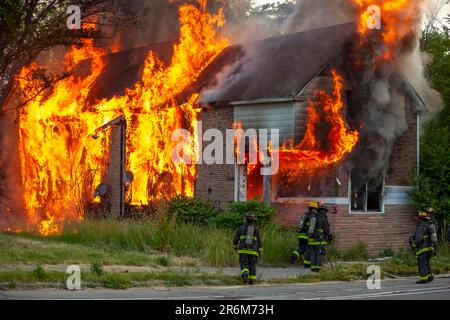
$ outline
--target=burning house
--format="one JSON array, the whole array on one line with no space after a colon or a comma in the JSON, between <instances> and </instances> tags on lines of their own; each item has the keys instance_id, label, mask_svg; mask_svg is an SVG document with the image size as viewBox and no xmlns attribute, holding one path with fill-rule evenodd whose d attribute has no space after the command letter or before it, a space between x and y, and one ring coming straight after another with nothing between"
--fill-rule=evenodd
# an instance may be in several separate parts
<instances>
[{"instance_id":1,"label":"burning house","mask_svg":"<svg viewBox=\"0 0 450 320\"><path fill-rule=\"evenodd\" d=\"M206 11L206 1L179 5L180 33L178 41L160 43L110 54L88 43L83 48L72 48L65 56L65 66L81 65L80 71L59 82L50 90L35 93L29 83L39 85L39 80L32 76L40 69L36 63L24 68L18 78L19 86L25 97L35 95L18 118L18 154L24 206L28 220L43 234L58 233L64 220L83 219L86 204L108 195L112 214L121 216L125 202L136 205L146 205L161 199L170 199L178 195L198 196L223 208L231 201L246 201L258 196L276 207L278 222L295 225L308 200L318 200L337 207L337 214L329 217L339 247L344 248L363 240L372 254L390 247L396 249L405 246L409 235L414 228L413 209L407 202L408 178L418 164L420 114L428 109L420 96L398 67L398 60L412 53L417 39L416 26L419 20L420 1L410 6L403 1L385 1L383 30L367 30L365 9L370 2L349 0L361 15L357 21L234 45L216 30L224 24L223 13L211 14ZM265 151L279 159L279 171L272 175L260 175L261 163L212 164L176 163L171 155L178 142L172 140L172 133L179 128L185 128L194 137L181 152L193 158L209 144L203 143L202 150L197 150L199 119L204 131L213 128L223 132L234 128L279 130L280 146ZM244 137L247 147L259 143Z\"/></svg>"},{"instance_id":2,"label":"burning house","mask_svg":"<svg viewBox=\"0 0 450 320\"><path fill-rule=\"evenodd\" d=\"M272 152L278 152L280 169L275 175L261 176L258 164L197 164L192 194L223 208L231 201L245 201L258 197L277 207L277 221L282 224L295 225L299 217L306 209L306 204L310 199L325 202L337 208L337 214L329 217L340 248L350 247L360 241L367 244L371 253L382 251L388 247L397 248L404 247L409 235L415 227L414 210L408 203L407 192L410 187L407 179L417 166L419 137L418 128L420 114L426 110L426 106L414 88L402 74L392 71L385 81L390 84L392 99L377 116L375 123L380 132L374 132L364 113L371 107L360 104L374 104L372 89L361 83L352 67L355 42L358 38L354 22L257 41L245 46L240 45L228 46L200 73L196 81L176 97L181 101L201 92L199 115L203 133L210 128L218 129L226 136L225 130L235 128L237 123L243 129L278 129L281 148ZM106 69L91 90L91 94L103 97L120 94L137 80L143 67L141 63L149 49L162 57L170 57L173 43L163 43L111 55L109 63L115 67ZM245 143L247 152L254 142L247 138ZM120 79L111 87L111 79ZM377 93L384 95L385 91L381 89ZM397 131L392 135L384 131ZM257 55L249 57L248 51ZM209 145L204 141L203 150ZM116 170L116 178L121 174Z\"/></svg>"},{"instance_id":3,"label":"burning house","mask_svg":"<svg viewBox=\"0 0 450 320\"><path fill-rule=\"evenodd\" d=\"M231 201L245 201L258 196L277 207L277 219L281 224L295 225L300 215L305 213L308 200L322 201L336 207L338 214L328 216L339 247L346 248L354 245L359 241L366 243L371 253L379 252L389 247L396 249L406 246L408 236L415 228L414 210L408 203L409 177L418 164L419 124L420 114L426 110L424 102L405 77L393 72L387 81L392 84L393 110L404 110L399 115L387 108L377 115L379 133L365 126L363 113L369 106L372 92L350 77L355 76L350 55L354 49L355 25L350 23L265 40L252 44L252 52L257 52L256 57L245 57L240 46L227 48L205 71L205 82L210 73L215 74L224 65L232 65L236 68L217 78L224 83L204 93L205 108L200 115L204 131L211 127L223 130L238 122L243 128L268 129L279 129L282 146L279 153L280 171L272 176L264 177L251 165L199 165L196 183L196 195L222 206ZM384 130L398 130L398 135L392 140L384 135ZM327 104L337 109L336 113L325 111ZM404 122L396 129L390 128L394 121ZM245 63L252 64L245 72Z\"/></svg>"}]
</instances>

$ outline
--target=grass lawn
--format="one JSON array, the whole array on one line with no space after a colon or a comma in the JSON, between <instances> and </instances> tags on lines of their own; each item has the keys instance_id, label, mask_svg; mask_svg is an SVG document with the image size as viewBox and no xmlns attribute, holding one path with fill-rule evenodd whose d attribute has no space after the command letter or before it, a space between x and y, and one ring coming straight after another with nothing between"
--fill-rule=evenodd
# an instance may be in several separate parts
<instances>
[{"instance_id":1,"label":"grass lawn","mask_svg":"<svg viewBox=\"0 0 450 320\"><path fill-rule=\"evenodd\" d=\"M2 250L0 254L0 263L90 263L97 262L105 264L142 265L156 265L161 256L165 256L178 265L185 264L201 264L217 267L238 265L237 256L232 244L233 231L209 227L203 227L186 224L178 224L172 221L137 221L129 220L121 221L105 219L107 220L86 220L80 223L66 226L64 233L56 236L42 237L29 234L10 235L0 234L0 246ZM264 248L263 264L274 266L284 266L289 264L289 254L296 246L296 232L273 226L265 229L264 234L265 243Z\"/></svg>"},{"instance_id":2,"label":"grass lawn","mask_svg":"<svg viewBox=\"0 0 450 320\"><path fill-rule=\"evenodd\" d=\"M13 265L7 270L0 271L0 281L14 287L16 283L54 282L63 286L67 277L66 272L46 270L39 265L72 264L81 264L95 266L117 265L155 267L164 270L156 272L95 272L83 271L82 280L92 286L101 286L111 288L126 288L131 286L150 285L180 286L202 284L232 285L239 284L239 278L222 274L203 274L194 272L176 271L163 267L196 267L203 266L222 267L229 266L238 267L237 255L232 246L233 231L211 227L201 227L188 224L178 224L173 221L165 219L144 221L89 220L66 226L63 234L55 236L43 237L30 234L0 234L0 265ZM328 249L331 257L339 262L335 268L325 268L321 273L302 276L292 279L268 280L269 283L290 282L308 282L367 279L367 266L374 263L367 262L367 253L363 244L359 244L354 248L340 253L332 248ZM296 234L292 229L270 226L262 230L265 242L261 266L280 267L289 266L289 254L296 246ZM416 258L410 252L401 252L395 254L393 259L379 263L384 276L408 276L417 274ZM441 245L437 257L433 258L432 265L436 274L450 272L450 255L448 246ZM23 270L20 265L29 265L28 270ZM343 261L354 261L348 264Z\"/></svg>"}]
</instances>

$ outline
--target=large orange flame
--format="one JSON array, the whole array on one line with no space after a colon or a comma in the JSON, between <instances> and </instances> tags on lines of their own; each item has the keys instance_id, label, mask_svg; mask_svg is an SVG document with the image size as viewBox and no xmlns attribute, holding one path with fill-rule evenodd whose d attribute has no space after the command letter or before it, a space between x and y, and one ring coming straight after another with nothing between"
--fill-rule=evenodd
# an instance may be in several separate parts
<instances>
[{"instance_id":1,"label":"large orange flame","mask_svg":"<svg viewBox=\"0 0 450 320\"><path fill-rule=\"evenodd\" d=\"M343 83L342 77L334 70L332 70L332 75L334 86L332 93L321 90L317 93L315 98L309 102L307 109L308 115L305 134L301 142L296 146L291 143L286 143L278 150L269 146L270 155L279 157L280 170L288 173L289 180L293 179L295 183L300 176L310 176L318 170L326 168L340 161L353 150L359 140L359 131L350 130L347 125L343 114L344 104L342 95ZM262 197L262 177L259 172L264 154L260 152L258 154L258 163L249 163L247 167L247 198L251 199L257 196ZM317 127L323 121L327 122L329 128L326 144L324 146L318 137ZM239 123L238 128L242 128ZM258 150L255 145L254 150ZM255 144L256 140L251 143Z\"/></svg>"},{"instance_id":2,"label":"large orange flame","mask_svg":"<svg viewBox=\"0 0 450 320\"><path fill-rule=\"evenodd\" d=\"M185 104L179 105L174 98L193 83L202 71L228 44L228 40L217 35L217 28L225 24L222 11L215 15L206 13L206 0L198 0L197 4L181 5L179 9L180 21L180 39L174 47L174 51L170 64L166 65L153 52L149 52L145 60L141 80L123 96L118 96L89 105L86 100L91 86L100 75L104 67L102 57L105 53L88 42L81 48L74 48L66 55L65 64L70 67L86 59L90 59L90 74L83 78L73 75L57 83L50 92L41 93L23 109L19 124L20 153L25 203L30 222L38 227L41 234L46 235L60 232L62 222L72 219L82 219L84 205L92 200L93 187L99 184L107 163L109 138L106 134L101 141L91 139L91 135L98 127L120 115L125 116L129 130L127 138L128 143L127 166L134 174L135 179L132 185L132 202L145 204L157 199L173 197L180 194L193 195L195 166L173 162L171 158L173 148L176 143L171 141L171 133L178 128L188 128L195 138L198 109L197 105L198 95L194 94ZM33 65L23 69L18 78L22 89L26 89L31 75L38 66ZM195 156L193 143L190 153Z\"/></svg>"},{"instance_id":3,"label":"large orange flame","mask_svg":"<svg viewBox=\"0 0 450 320\"><path fill-rule=\"evenodd\" d=\"M351 0L356 7L359 13L358 26L358 32L362 35L366 35L373 31L368 26L369 19L372 19L368 11L368 7L375 5L380 8L381 28L382 40L385 45L383 52L377 54L377 60L391 61L395 57L396 49L401 43L403 38L410 36L412 31L417 27L420 20L420 10L425 0Z\"/></svg>"},{"instance_id":4,"label":"large orange flame","mask_svg":"<svg viewBox=\"0 0 450 320\"><path fill-rule=\"evenodd\" d=\"M352 151L359 139L359 135L358 131L353 131L349 129L342 114L344 103L342 97L342 78L334 69L332 73L334 84L334 89L332 95L323 90L318 93L316 101L310 101L307 108L308 116L305 135L302 140L296 148L291 148L285 144L279 151L280 168L284 169L288 168L300 173L311 173L315 170L329 166L341 160L344 156ZM317 124L321 121L321 116L329 124L330 128L328 135L327 146L322 146L316 135ZM273 153L278 151L272 150Z\"/></svg>"}]
</instances>

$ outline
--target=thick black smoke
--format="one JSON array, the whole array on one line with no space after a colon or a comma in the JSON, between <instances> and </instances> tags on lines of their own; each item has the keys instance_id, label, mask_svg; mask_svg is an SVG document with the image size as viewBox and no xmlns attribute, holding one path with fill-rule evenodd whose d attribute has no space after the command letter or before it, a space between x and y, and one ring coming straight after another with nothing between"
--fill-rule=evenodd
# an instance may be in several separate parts
<instances>
[{"instance_id":1,"label":"thick black smoke","mask_svg":"<svg viewBox=\"0 0 450 320\"><path fill-rule=\"evenodd\" d=\"M382 40L380 31L369 32L367 36L358 35L355 28L354 38L349 38L349 44L345 50L341 68L352 89L348 99L348 119L352 127L360 131L361 139L351 156L347 158L346 165L359 179L359 183L379 184L389 169L389 163L395 143L408 128L406 118L408 103L405 97L409 95L412 88L420 94L427 107L434 109L440 105L439 95L430 88L424 76L423 60L418 48L422 14L418 11L409 34L404 35L396 45L393 52L394 58L390 61L381 63L376 60L387 48ZM287 20L283 27L287 33L300 32L337 25L357 20L357 13L350 0L297 0L295 11ZM266 76L252 80L264 84L272 78L271 60L260 50L255 50L255 44L251 42L242 44L246 52L239 61L226 67L217 77L217 86L204 92L203 99L206 101L215 99L231 88L238 86L239 82L253 74L255 68L263 68L256 73ZM414 0L415 4L419 3L426 4L426 0ZM260 63L261 59L266 59L267 63ZM307 61L303 64L311 63Z\"/></svg>"}]
</instances>

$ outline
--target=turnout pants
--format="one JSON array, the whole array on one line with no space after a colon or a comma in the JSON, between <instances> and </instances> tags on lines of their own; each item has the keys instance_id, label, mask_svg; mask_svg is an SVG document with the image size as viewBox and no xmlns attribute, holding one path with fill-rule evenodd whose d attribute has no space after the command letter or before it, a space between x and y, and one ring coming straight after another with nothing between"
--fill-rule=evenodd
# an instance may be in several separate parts
<instances>
[{"instance_id":1,"label":"turnout pants","mask_svg":"<svg viewBox=\"0 0 450 320\"><path fill-rule=\"evenodd\" d=\"M243 280L244 284L250 283L250 284L255 282L257 278L256 275L256 265L258 257L256 255L248 254L241 254L243 253L239 254L239 259L241 272L241 276Z\"/></svg>"},{"instance_id":2,"label":"turnout pants","mask_svg":"<svg viewBox=\"0 0 450 320\"><path fill-rule=\"evenodd\" d=\"M322 267L324 253L324 249L322 245L310 245L311 259L311 270L314 271L319 271Z\"/></svg>"},{"instance_id":3,"label":"turnout pants","mask_svg":"<svg viewBox=\"0 0 450 320\"><path fill-rule=\"evenodd\" d=\"M427 252L420 253L417 257L418 267L420 276L420 280L425 281L426 281L433 275L430 262L431 260L432 255L432 251L425 251Z\"/></svg>"},{"instance_id":4,"label":"turnout pants","mask_svg":"<svg viewBox=\"0 0 450 320\"><path fill-rule=\"evenodd\" d=\"M300 238L299 241L298 245L297 250L293 251L291 257L293 261L295 261L304 255L304 263L308 262L310 264L307 248L308 241L309 240ZM306 261L307 259L308 257L308 261Z\"/></svg>"}]
</instances>

